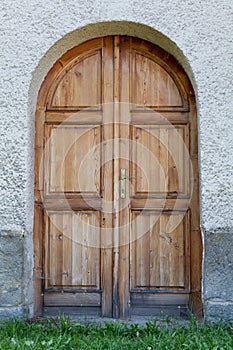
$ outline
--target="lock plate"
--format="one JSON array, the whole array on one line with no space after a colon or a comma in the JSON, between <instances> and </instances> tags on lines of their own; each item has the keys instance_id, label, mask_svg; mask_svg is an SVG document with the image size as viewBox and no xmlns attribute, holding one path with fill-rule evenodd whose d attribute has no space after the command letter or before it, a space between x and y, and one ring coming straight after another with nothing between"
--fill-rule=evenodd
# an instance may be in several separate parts
<instances>
[{"instance_id":1,"label":"lock plate","mask_svg":"<svg viewBox=\"0 0 233 350\"><path fill-rule=\"evenodd\" d=\"M126 195L126 170L125 168L121 168L120 171L120 198L124 199Z\"/></svg>"}]
</instances>

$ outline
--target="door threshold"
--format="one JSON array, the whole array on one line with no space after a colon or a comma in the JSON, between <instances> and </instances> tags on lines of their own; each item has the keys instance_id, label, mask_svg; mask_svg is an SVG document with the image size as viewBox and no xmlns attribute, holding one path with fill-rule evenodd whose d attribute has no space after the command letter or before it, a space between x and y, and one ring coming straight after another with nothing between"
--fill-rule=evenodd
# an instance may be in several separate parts
<instances>
[{"instance_id":1,"label":"door threshold","mask_svg":"<svg viewBox=\"0 0 233 350\"><path fill-rule=\"evenodd\" d=\"M137 324L140 326L145 326L149 323L154 323L159 327L164 327L168 328L177 327L189 327L191 322L191 317L196 317L195 318L196 322L200 325L204 323L203 317L197 317L193 316L189 317L185 316L174 317L166 315L162 315L154 317L142 316L135 316L127 318L120 318L116 319L116 318L88 316L77 316L71 315L73 316L61 315L47 316L36 316L27 320L28 323L35 323L48 324L52 318L59 326L60 320L63 317L69 319L71 323L78 323L84 325L103 326L107 323L123 323L129 326L132 325Z\"/></svg>"}]
</instances>

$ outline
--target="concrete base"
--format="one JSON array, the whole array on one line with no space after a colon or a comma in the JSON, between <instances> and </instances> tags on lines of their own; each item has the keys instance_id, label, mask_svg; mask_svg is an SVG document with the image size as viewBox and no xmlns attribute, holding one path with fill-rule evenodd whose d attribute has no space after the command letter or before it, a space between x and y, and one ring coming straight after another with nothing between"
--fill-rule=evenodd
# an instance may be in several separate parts
<instances>
[{"instance_id":1,"label":"concrete base","mask_svg":"<svg viewBox=\"0 0 233 350\"><path fill-rule=\"evenodd\" d=\"M0 305L1 303L0 312L0 318L4 318L16 316L17 317L21 317L23 314L22 308L23 300L23 274L24 270L23 265L23 256L24 252L23 241L18 233L10 232L1 232L0 235Z\"/></svg>"},{"instance_id":2,"label":"concrete base","mask_svg":"<svg viewBox=\"0 0 233 350\"><path fill-rule=\"evenodd\" d=\"M233 235L230 233L205 233L204 273L203 280L203 293L204 313L206 322L215 322L222 320L225 322L233 321L233 290L232 286L233 274Z\"/></svg>"}]
</instances>

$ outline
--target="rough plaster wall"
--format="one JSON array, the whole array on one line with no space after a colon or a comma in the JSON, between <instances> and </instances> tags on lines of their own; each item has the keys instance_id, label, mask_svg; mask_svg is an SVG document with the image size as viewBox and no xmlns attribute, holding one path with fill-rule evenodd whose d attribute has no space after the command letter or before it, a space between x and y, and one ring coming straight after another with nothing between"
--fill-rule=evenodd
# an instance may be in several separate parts
<instances>
[{"instance_id":1,"label":"rough plaster wall","mask_svg":"<svg viewBox=\"0 0 233 350\"><path fill-rule=\"evenodd\" d=\"M1 110L0 125L1 150L0 155L0 191L1 195L0 208L0 221L1 239L7 233L17 240L20 233L24 233L24 252L21 264L24 271L24 288L21 299L11 307L16 310L21 303L31 304L31 285L25 283L31 280L32 255L33 193L33 132L34 124L33 117L38 89L47 71L58 57L69 48L82 41L92 37L108 34L127 34L139 36L157 43L175 55L185 68L195 87L198 104L199 118L199 137L201 177L201 223L207 246L211 247L210 233L215 233L216 237L224 233L233 234L233 204L232 200L233 188L232 184L233 144L232 132L233 128L232 78L233 66L233 0L207 0L203 1L175 0L160 1L124 0L91 0L86 2L74 0L32 0L1 0L0 9L1 37L0 68L0 106ZM209 301L208 289L215 277L209 275L207 261L211 250L206 249L207 258L204 267L204 299ZM131 21L155 28L157 32L142 26L123 23L116 23L93 26L97 22L111 22L113 21ZM223 255L226 247L223 242L221 250ZM227 302L232 306L233 296ZM224 272L224 265L220 263ZM79 31L75 30L85 27Z\"/></svg>"}]
</instances>

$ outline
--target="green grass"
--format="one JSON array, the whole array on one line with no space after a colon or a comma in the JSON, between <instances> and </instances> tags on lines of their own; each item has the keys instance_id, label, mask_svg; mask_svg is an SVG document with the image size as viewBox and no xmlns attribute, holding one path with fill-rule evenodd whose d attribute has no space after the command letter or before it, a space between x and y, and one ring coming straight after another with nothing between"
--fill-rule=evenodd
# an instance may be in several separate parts
<instances>
[{"instance_id":1,"label":"green grass","mask_svg":"<svg viewBox=\"0 0 233 350\"><path fill-rule=\"evenodd\" d=\"M0 322L0 349L4 349L8 350L15 349L38 349L42 350L65 349L96 349L100 350L104 349L108 350L117 349L134 349L153 350L166 349L170 350L175 349L204 349L222 350L229 349L233 349L233 325L214 324L209 326L199 325L192 317L190 321L190 326L172 325L168 321L163 323L162 325L157 322L147 322L145 326L140 326L136 324L127 325L122 322L110 322L103 325L87 324L83 325L79 323L71 322L69 318L61 316L57 320L49 319L47 323L32 323L15 320Z\"/></svg>"}]
</instances>

